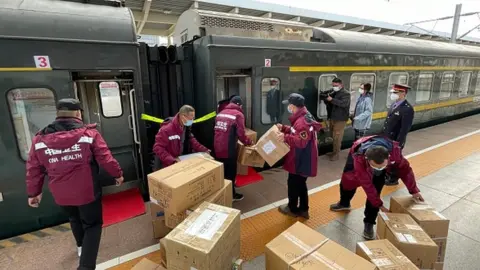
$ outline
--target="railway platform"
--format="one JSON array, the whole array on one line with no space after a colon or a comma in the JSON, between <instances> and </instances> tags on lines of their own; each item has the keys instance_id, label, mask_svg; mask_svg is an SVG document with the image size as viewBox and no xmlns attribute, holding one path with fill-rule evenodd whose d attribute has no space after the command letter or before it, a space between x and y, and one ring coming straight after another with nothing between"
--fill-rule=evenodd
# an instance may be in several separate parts
<instances>
[{"instance_id":1,"label":"railway platform","mask_svg":"<svg viewBox=\"0 0 480 270\"><path fill-rule=\"evenodd\" d=\"M480 264L480 256L474 256L480 248L480 229L476 221L480 213L480 117L476 115L409 133L404 151L413 168L420 188L425 200L450 220L450 227L444 269L478 269ZM234 203L234 207L242 210L241 233L241 256L246 262L242 269L265 269L263 252L266 244L296 221L300 221L353 251L357 242L362 241L364 193L359 190L352 202L353 211L347 214L329 212L329 205L339 199L338 183L347 155L347 150L343 150L340 160L332 162L322 156L319 160L319 173L317 177L308 180L310 199L310 220L305 220L283 216L277 211L277 207L285 203L287 174L281 168L262 172L265 180L239 189L246 196L242 202ZM67 224L51 228L6 240L0 241L0 269L34 270L39 269L74 269L78 263L75 244ZM156 262L160 261L158 240L154 239L147 204L147 214L104 228L98 261L97 269L112 269L116 270L129 269L144 257ZM385 187L382 193L384 203L388 205L390 196L409 194L401 184L395 187Z\"/></svg>"}]
</instances>

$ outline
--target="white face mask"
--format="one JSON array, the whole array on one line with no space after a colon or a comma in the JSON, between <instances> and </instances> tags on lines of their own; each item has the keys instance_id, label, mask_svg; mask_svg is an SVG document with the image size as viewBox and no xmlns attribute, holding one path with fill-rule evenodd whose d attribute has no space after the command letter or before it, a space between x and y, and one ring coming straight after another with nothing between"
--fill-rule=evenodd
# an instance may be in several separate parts
<instances>
[{"instance_id":1,"label":"white face mask","mask_svg":"<svg viewBox=\"0 0 480 270\"><path fill-rule=\"evenodd\" d=\"M391 93L390 98L392 101L397 101L399 99L399 95L395 93Z\"/></svg>"},{"instance_id":2,"label":"white face mask","mask_svg":"<svg viewBox=\"0 0 480 270\"><path fill-rule=\"evenodd\" d=\"M364 89L359 88L358 90L360 94L364 94Z\"/></svg>"},{"instance_id":3,"label":"white face mask","mask_svg":"<svg viewBox=\"0 0 480 270\"><path fill-rule=\"evenodd\" d=\"M335 91L339 91L340 89L340 87L336 86L337 87L333 87L334 92Z\"/></svg>"}]
</instances>

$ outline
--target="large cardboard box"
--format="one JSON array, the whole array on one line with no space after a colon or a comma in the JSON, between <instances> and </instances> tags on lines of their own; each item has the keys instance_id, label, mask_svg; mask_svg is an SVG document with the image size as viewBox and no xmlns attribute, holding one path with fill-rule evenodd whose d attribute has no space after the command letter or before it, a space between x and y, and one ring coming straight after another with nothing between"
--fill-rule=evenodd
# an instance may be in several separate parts
<instances>
[{"instance_id":1,"label":"large cardboard box","mask_svg":"<svg viewBox=\"0 0 480 270\"><path fill-rule=\"evenodd\" d=\"M179 162L168 167L152 173L148 175L148 181L151 201L161 206L167 211L177 213L183 211L207 198L223 187L224 179L223 164L213 160L201 157L192 157L192 158Z\"/></svg>"},{"instance_id":2,"label":"large cardboard box","mask_svg":"<svg viewBox=\"0 0 480 270\"><path fill-rule=\"evenodd\" d=\"M167 265L167 270L183 270L187 269L206 270L223 270L232 268L232 263L238 259L240 255L240 211L235 209L204 202L193 212L178 226L169 234L165 238Z\"/></svg>"},{"instance_id":3,"label":"large cardboard box","mask_svg":"<svg viewBox=\"0 0 480 270\"><path fill-rule=\"evenodd\" d=\"M428 235L408 214L388 213L380 212L377 224L377 235L379 239L387 239L415 264L419 269L433 269L436 261L439 248Z\"/></svg>"},{"instance_id":4,"label":"large cardboard box","mask_svg":"<svg viewBox=\"0 0 480 270\"><path fill-rule=\"evenodd\" d=\"M300 270L328 270L334 269L355 270L374 270L376 267L371 263L303 224L297 221L296 223L283 232L266 245L265 257L266 261L266 270L281 270L285 269Z\"/></svg>"},{"instance_id":5,"label":"large cardboard box","mask_svg":"<svg viewBox=\"0 0 480 270\"><path fill-rule=\"evenodd\" d=\"M274 125L259 139L255 147L256 150L261 157L271 166L280 160L290 151L290 147L286 143L278 141L276 133L280 130Z\"/></svg>"},{"instance_id":6,"label":"large cardboard box","mask_svg":"<svg viewBox=\"0 0 480 270\"><path fill-rule=\"evenodd\" d=\"M396 213L402 213L409 214L423 229L438 246L439 250L436 262L440 264L444 262L449 228L449 220L429 205L423 202L418 202L410 196L403 196L401 197L391 197L390 204L390 211ZM435 269L442 269L440 265Z\"/></svg>"},{"instance_id":7,"label":"large cardboard box","mask_svg":"<svg viewBox=\"0 0 480 270\"><path fill-rule=\"evenodd\" d=\"M254 145L257 141L257 132L254 131L250 129L246 128L245 130L245 134L251 141L252 139L252 141Z\"/></svg>"},{"instance_id":8,"label":"large cardboard box","mask_svg":"<svg viewBox=\"0 0 480 270\"><path fill-rule=\"evenodd\" d=\"M231 208L233 200L232 187L232 181L228 180L224 180L224 186L218 191L209 197L204 200L204 201L219 205L225 206ZM197 208L198 208L201 203L199 203L185 210L178 213L172 213L168 211L165 211L165 221L166 227L171 228L175 228L179 224L192 212Z\"/></svg>"},{"instance_id":9,"label":"large cardboard box","mask_svg":"<svg viewBox=\"0 0 480 270\"><path fill-rule=\"evenodd\" d=\"M363 242L358 242L356 248L356 254L368 260L374 264L378 270L418 270L419 268L414 265L411 261L386 239L382 240L379 240Z\"/></svg>"},{"instance_id":10,"label":"large cardboard box","mask_svg":"<svg viewBox=\"0 0 480 270\"><path fill-rule=\"evenodd\" d=\"M135 265L131 270L166 270L165 268L160 265L153 262L145 258L143 258L140 262Z\"/></svg>"},{"instance_id":11,"label":"large cardboard box","mask_svg":"<svg viewBox=\"0 0 480 270\"><path fill-rule=\"evenodd\" d=\"M240 142L238 142L239 145L238 160L237 160L241 165L254 167L258 167L262 168L264 166L265 162L265 161L262 156L261 157L257 150L255 146L246 146L244 145Z\"/></svg>"},{"instance_id":12,"label":"large cardboard box","mask_svg":"<svg viewBox=\"0 0 480 270\"><path fill-rule=\"evenodd\" d=\"M154 238L157 238L156 239L165 237L171 230L171 229L166 226L165 212L164 209L160 206L153 203L148 204L150 208L150 212L152 219L152 223Z\"/></svg>"}]
</instances>

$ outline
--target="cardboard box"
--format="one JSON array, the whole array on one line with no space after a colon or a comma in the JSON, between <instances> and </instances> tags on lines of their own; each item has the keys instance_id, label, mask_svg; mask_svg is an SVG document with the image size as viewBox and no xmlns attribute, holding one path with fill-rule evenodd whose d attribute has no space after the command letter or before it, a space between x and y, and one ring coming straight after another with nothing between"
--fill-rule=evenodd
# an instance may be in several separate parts
<instances>
[{"instance_id":1,"label":"cardboard box","mask_svg":"<svg viewBox=\"0 0 480 270\"><path fill-rule=\"evenodd\" d=\"M148 204L150 208L150 212L152 219L153 234L156 239L165 237L171 230L171 229L166 226L166 222L164 209L160 206L153 203Z\"/></svg>"},{"instance_id":2,"label":"cardboard box","mask_svg":"<svg viewBox=\"0 0 480 270\"><path fill-rule=\"evenodd\" d=\"M328 270L333 269L356 270L374 270L376 267L371 263L317 232L300 222L294 224L266 245L265 257L267 270L278 270L282 269L303 270Z\"/></svg>"},{"instance_id":3,"label":"cardboard box","mask_svg":"<svg viewBox=\"0 0 480 270\"><path fill-rule=\"evenodd\" d=\"M160 255L160 262L162 266L166 268L167 264L166 251L167 247L166 246L166 242L165 238L161 238L159 242L160 246L160 251L159 249Z\"/></svg>"},{"instance_id":4,"label":"cardboard box","mask_svg":"<svg viewBox=\"0 0 480 270\"><path fill-rule=\"evenodd\" d=\"M271 166L280 160L290 151L290 147L286 144L277 140L277 136L276 134L280 130L274 125L260 138L255 146L255 148L259 155Z\"/></svg>"},{"instance_id":5,"label":"cardboard box","mask_svg":"<svg viewBox=\"0 0 480 270\"><path fill-rule=\"evenodd\" d=\"M263 168L265 161L259 154L255 146L245 146L240 142L237 143L241 146L239 146L238 159L238 163L245 166L258 167Z\"/></svg>"},{"instance_id":6,"label":"cardboard box","mask_svg":"<svg viewBox=\"0 0 480 270\"><path fill-rule=\"evenodd\" d=\"M237 163L237 175L248 175L248 173L249 167L241 164L239 163Z\"/></svg>"},{"instance_id":7,"label":"cardboard box","mask_svg":"<svg viewBox=\"0 0 480 270\"><path fill-rule=\"evenodd\" d=\"M254 145L257 141L257 132L254 131L250 129L246 128L245 130L245 134L251 141L252 139L252 141Z\"/></svg>"},{"instance_id":8,"label":"cardboard box","mask_svg":"<svg viewBox=\"0 0 480 270\"><path fill-rule=\"evenodd\" d=\"M380 212L379 215L377 225L377 235L379 239L387 239L396 247L420 269L433 269L436 261L437 261L438 247L428 235L408 214L388 213Z\"/></svg>"},{"instance_id":9,"label":"cardboard box","mask_svg":"<svg viewBox=\"0 0 480 270\"><path fill-rule=\"evenodd\" d=\"M207 198L223 187L224 179L223 164L216 161L200 157L192 157L192 158L182 161L165 168L152 173L148 175L148 181L151 201L161 206L167 211L177 213L183 211Z\"/></svg>"},{"instance_id":10,"label":"cardboard box","mask_svg":"<svg viewBox=\"0 0 480 270\"><path fill-rule=\"evenodd\" d=\"M418 270L419 268L414 265L411 261L394 246L387 240L374 240L376 241L358 242L356 248L356 254L368 260L377 266L377 270L392 270L396 269L407 270Z\"/></svg>"},{"instance_id":11,"label":"cardboard box","mask_svg":"<svg viewBox=\"0 0 480 270\"><path fill-rule=\"evenodd\" d=\"M225 206L231 208L233 200L232 187L232 181L228 180L224 180L224 186L218 191L209 197L204 200L204 201L219 205ZM185 210L178 213L172 213L168 211L165 211L165 223L166 227L170 228L174 228L179 224L192 212L203 202L201 202Z\"/></svg>"},{"instance_id":12,"label":"cardboard box","mask_svg":"<svg viewBox=\"0 0 480 270\"><path fill-rule=\"evenodd\" d=\"M423 229L438 246L439 250L437 258L437 262L441 263L444 262L449 228L449 220L429 205L423 202L417 202L410 196L403 196L401 197L392 197L390 201L390 208L391 212L409 214Z\"/></svg>"},{"instance_id":13,"label":"cardboard box","mask_svg":"<svg viewBox=\"0 0 480 270\"><path fill-rule=\"evenodd\" d=\"M204 158L213 160L214 158L208 153L202 152L198 152L200 153L195 153L184 155L178 157L181 161L189 159L195 157L202 157Z\"/></svg>"},{"instance_id":14,"label":"cardboard box","mask_svg":"<svg viewBox=\"0 0 480 270\"><path fill-rule=\"evenodd\" d=\"M444 268L444 263L442 262L443 263L436 262L434 268L434 270L443 270Z\"/></svg>"},{"instance_id":15,"label":"cardboard box","mask_svg":"<svg viewBox=\"0 0 480 270\"><path fill-rule=\"evenodd\" d=\"M166 270L165 268L160 265L153 262L145 258L143 258L140 262L135 265L131 270Z\"/></svg>"},{"instance_id":16,"label":"cardboard box","mask_svg":"<svg viewBox=\"0 0 480 270\"><path fill-rule=\"evenodd\" d=\"M232 268L232 263L240 257L240 211L235 209L204 202L193 212L178 226L169 234L165 238L167 265L167 270L182 270L186 269L209 270L223 270Z\"/></svg>"}]
</instances>

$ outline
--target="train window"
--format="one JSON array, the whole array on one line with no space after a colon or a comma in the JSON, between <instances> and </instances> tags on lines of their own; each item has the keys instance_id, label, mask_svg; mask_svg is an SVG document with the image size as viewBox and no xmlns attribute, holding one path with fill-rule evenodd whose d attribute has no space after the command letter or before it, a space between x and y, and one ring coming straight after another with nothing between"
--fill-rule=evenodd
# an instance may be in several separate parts
<instances>
[{"instance_id":1,"label":"train window","mask_svg":"<svg viewBox=\"0 0 480 270\"><path fill-rule=\"evenodd\" d=\"M418 79L417 84L416 99L416 103L419 103L429 101L431 97L432 88L433 84L434 73L420 73Z\"/></svg>"},{"instance_id":2,"label":"train window","mask_svg":"<svg viewBox=\"0 0 480 270\"><path fill-rule=\"evenodd\" d=\"M350 114L354 114L355 109L357 101L360 96L360 94L358 90L359 89L361 84L370 83L372 87L373 88L369 91L371 92L373 96L372 100L376 99L375 98L375 74L369 73L355 73L351 75L350 84L351 97L350 110Z\"/></svg>"},{"instance_id":3,"label":"train window","mask_svg":"<svg viewBox=\"0 0 480 270\"><path fill-rule=\"evenodd\" d=\"M33 138L38 131L52 122L56 117L56 113L55 98L54 94L51 90L43 88L22 88L10 90L7 95L8 104L12 118L19 150L21 157L25 160L27 160L29 151L32 143Z\"/></svg>"},{"instance_id":4,"label":"train window","mask_svg":"<svg viewBox=\"0 0 480 270\"><path fill-rule=\"evenodd\" d=\"M442 77L441 84L440 88L439 99L446 99L450 97L452 92L454 88L455 74L455 72L444 72L443 76Z\"/></svg>"},{"instance_id":5,"label":"train window","mask_svg":"<svg viewBox=\"0 0 480 270\"><path fill-rule=\"evenodd\" d=\"M317 117L320 118L326 118L327 116L327 109L325 103L319 99L320 91L324 91L328 90L332 88L332 81L336 76L337 78L336 74L324 74L319 77L318 97L318 102L319 106L317 108Z\"/></svg>"},{"instance_id":6,"label":"train window","mask_svg":"<svg viewBox=\"0 0 480 270\"><path fill-rule=\"evenodd\" d=\"M480 72L478 72L477 74L476 87L475 85L474 95L476 95L480 94Z\"/></svg>"},{"instance_id":7,"label":"train window","mask_svg":"<svg viewBox=\"0 0 480 270\"><path fill-rule=\"evenodd\" d=\"M459 91L459 97L463 97L468 95L468 91L469 89L472 72L462 72L461 77Z\"/></svg>"},{"instance_id":8,"label":"train window","mask_svg":"<svg viewBox=\"0 0 480 270\"><path fill-rule=\"evenodd\" d=\"M390 91L390 90L393 85L393 84L397 84L408 85L408 81L409 77L408 78L408 73L404 72L393 72L395 73L391 73L389 77L388 91ZM387 93L386 105L388 109L393 103L393 102L390 97L390 93Z\"/></svg>"},{"instance_id":9,"label":"train window","mask_svg":"<svg viewBox=\"0 0 480 270\"><path fill-rule=\"evenodd\" d=\"M261 87L262 91L262 115L261 120L263 124L269 124L276 123L280 121L281 113L280 87L280 80L277 78L263 78Z\"/></svg>"},{"instance_id":10,"label":"train window","mask_svg":"<svg viewBox=\"0 0 480 270\"><path fill-rule=\"evenodd\" d=\"M122 108L122 104L120 88L118 83L110 81L111 82L100 82L99 86L103 116L107 118L120 117L123 113Z\"/></svg>"}]
</instances>

